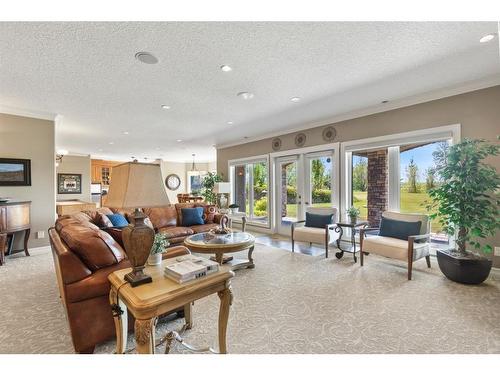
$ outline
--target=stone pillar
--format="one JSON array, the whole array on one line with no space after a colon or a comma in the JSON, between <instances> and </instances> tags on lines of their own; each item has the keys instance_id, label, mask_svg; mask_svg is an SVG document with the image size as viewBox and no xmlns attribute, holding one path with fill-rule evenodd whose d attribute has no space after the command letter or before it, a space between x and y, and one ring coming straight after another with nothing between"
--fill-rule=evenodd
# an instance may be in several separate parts
<instances>
[{"instance_id":1,"label":"stone pillar","mask_svg":"<svg viewBox=\"0 0 500 375\"><path fill-rule=\"evenodd\" d=\"M388 163L387 150L381 150L379 151L372 151L367 153L368 161L367 171L368 177L367 208L368 212L367 214L370 227L378 227L380 223L382 212L387 210L388 204Z\"/></svg>"}]
</instances>

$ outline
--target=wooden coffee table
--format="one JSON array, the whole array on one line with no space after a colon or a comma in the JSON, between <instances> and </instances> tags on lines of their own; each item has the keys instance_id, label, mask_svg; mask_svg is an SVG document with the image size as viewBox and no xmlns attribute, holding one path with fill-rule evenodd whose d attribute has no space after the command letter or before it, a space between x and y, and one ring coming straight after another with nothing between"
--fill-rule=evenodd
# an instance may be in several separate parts
<instances>
[{"instance_id":1,"label":"wooden coffee table","mask_svg":"<svg viewBox=\"0 0 500 375\"><path fill-rule=\"evenodd\" d=\"M220 267L219 271L195 280L180 284L169 279L164 276L164 267L169 262L176 262L175 258L163 261L159 266L146 266L145 272L152 277L152 283L144 284L134 288L124 280L124 275L131 271L131 268L115 271L108 276L111 286L109 298L111 306L118 305L121 310L121 314L114 313L114 317L117 341L116 342L116 353L124 353L126 349L128 325L128 316L127 309L135 318L135 333L136 349L139 354L153 354L155 350L155 326L157 317L168 312L184 307L186 323L186 328L191 328L192 324L191 306L192 302L212 294L217 293L220 300L220 306L218 322L219 353L227 353L226 334L229 311L233 296L231 290L230 280L235 274L227 267ZM116 308L112 311L116 312Z\"/></svg>"},{"instance_id":2,"label":"wooden coffee table","mask_svg":"<svg viewBox=\"0 0 500 375\"><path fill-rule=\"evenodd\" d=\"M184 240L184 245L189 248L192 252L198 253L211 254L215 254L215 260L220 264L230 264L233 270L244 268L254 268L255 266L252 256L254 249L255 238L250 233L235 231L230 232L232 233L219 235L210 233L210 232L191 235ZM248 260L234 259L231 260L225 259L224 255L227 254L241 251L248 250Z\"/></svg>"}]
</instances>

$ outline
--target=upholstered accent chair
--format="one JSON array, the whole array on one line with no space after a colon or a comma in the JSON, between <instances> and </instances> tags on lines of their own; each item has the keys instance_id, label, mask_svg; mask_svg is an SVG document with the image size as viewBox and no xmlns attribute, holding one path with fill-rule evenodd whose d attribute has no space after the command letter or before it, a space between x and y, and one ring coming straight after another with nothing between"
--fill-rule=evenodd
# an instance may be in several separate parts
<instances>
[{"instance_id":1,"label":"upholstered accent chair","mask_svg":"<svg viewBox=\"0 0 500 375\"><path fill-rule=\"evenodd\" d=\"M334 207L308 207L306 212L321 215L326 215L333 214L333 218L331 224L325 225L325 228L304 227L305 220L299 221L292 223L291 231L292 245L292 252L294 252L294 246L296 241L310 243L321 244L325 246L326 258L328 257L329 244L333 242L335 235L333 231L338 218L338 210Z\"/></svg>"},{"instance_id":2,"label":"upholstered accent chair","mask_svg":"<svg viewBox=\"0 0 500 375\"><path fill-rule=\"evenodd\" d=\"M431 267L429 251L430 251L430 221L428 216L423 214L406 214L390 211L386 211L381 215L388 219L410 222L421 222L420 234L409 236L407 240L377 235L365 237L367 233L380 230L377 228L360 228L360 266L364 265L364 253L370 253L377 254L385 257L407 261L408 277L410 281L412 277L412 268L413 262L425 257L428 267Z\"/></svg>"}]
</instances>

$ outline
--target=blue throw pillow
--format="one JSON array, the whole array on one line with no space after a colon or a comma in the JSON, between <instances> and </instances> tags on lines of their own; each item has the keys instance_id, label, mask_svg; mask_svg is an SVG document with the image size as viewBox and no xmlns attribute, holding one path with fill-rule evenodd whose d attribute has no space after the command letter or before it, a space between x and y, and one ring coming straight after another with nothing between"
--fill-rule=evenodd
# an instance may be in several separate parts
<instances>
[{"instance_id":1,"label":"blue throw pillow","mask_svg":"<svg viewBox=\"0 0 500 375\"><path fill-rule=\"evenodd\" d=\"M306 212L306 219L305 226L307 227L322 228L324 229L326 225L329 225L333 223L333 214L322 215L320 214L315 214Z\"/></svg>"},{"instance_id":2,"label":"blue throw pillow","mask_svg":"<svg viewBox=\"0 0 500 375\"><path fill-rule=\"evenodd\" d=\"M416 235L420 234L421 225L421 221L413 222L409 222L390 219L383 217L382 218L380 226L379 236L390 237L399 239L407 241L409 236Z\"/></svg>"},{"instance_id":3,"label":"blue throw pillow","mask_svg":"<svg viewBox=\"0 0 500 375\"><path fill-rule=\"evenodd\" d=\"M111 215L106 215L109 219L114 227L116 227L120 228L125 227L129 224L125 217L123 215L119 214L109 214Z\"/></svg>"},{"instance_id":4,"label":"blue throw pillow","mask_svg":"<svg viewBox=\"0 0 500 375\"><path fill-rule=\"evenodd\" d=\"M185 226L200 225L204 224L203 216L204 208L202 207L196 207L194 208L183 208L181 209L182 215L182 226Z\"/></svg>"}]
</instances>

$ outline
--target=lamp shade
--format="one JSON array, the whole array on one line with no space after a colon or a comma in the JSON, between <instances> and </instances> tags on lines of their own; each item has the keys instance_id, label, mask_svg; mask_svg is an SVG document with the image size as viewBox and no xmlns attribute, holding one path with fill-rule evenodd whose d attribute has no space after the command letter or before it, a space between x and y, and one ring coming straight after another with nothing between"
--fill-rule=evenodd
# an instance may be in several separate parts
<instances>
[{"instance_id":1,"label":"lamp shade","mask_svg":"<svg viewBox=\"0 0 500 375\"><path fill-rule=\"evenodd\" d=\"M213 192L216 194L226 194L231 193L231 184L228 182L217 182L219 183L215 183L214 186Z\"/></svg>"},{"instance_id":2,"label":"lamp shade","mask_svg":"<svg viewBox=\"0 0 500 375\"><path fill-rule=\"evenodd\" d=\"M159 165L155 164L132 162L128 162L112 168L112 176L106 202L107 206L115 208L142 208L162 206L170 204L162 179L161 169Z\"/></svg>"}]
</instances>

